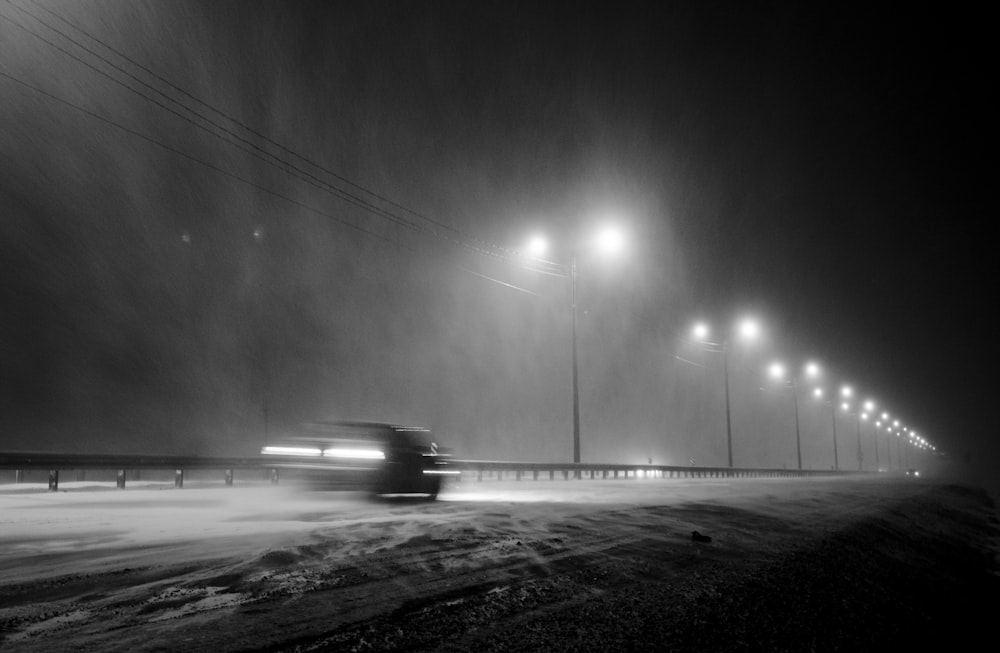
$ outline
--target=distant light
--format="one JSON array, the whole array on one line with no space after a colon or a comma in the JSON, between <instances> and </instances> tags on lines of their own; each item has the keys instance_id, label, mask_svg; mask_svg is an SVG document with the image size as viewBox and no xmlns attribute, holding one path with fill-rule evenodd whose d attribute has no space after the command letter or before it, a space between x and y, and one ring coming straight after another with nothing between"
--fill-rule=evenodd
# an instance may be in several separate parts
<instances>
[{"instance_id":1,"label":"distant light","mask_svg":"<svg viewBox=\"0 0 1000 653\"><path fill-rule=\"evenodd\" d=\"M186 244L190 244L192 239L190 233L186 231L184 231L181 236L181 240Z\"/></svg>"},{"instance_id":2,"label":"distant light","mask_svg":"<svg viewBox=\"0 0 1000 653\"><path fill-rule=\"evenodd\" d=\"M870 412L873 411L875 406L873 401L869 400L865 402L864 406L866 410Z\"/></svg>"},{"instance_id":3,"label":"distant light","mask_svg":"<svg viewBox=\"0 0 1000 653\"><path fill-rule=\"evenodd\" d=\"M813 390L813 395L818 399L822 398L823 396L823 389L818 387Z\"/></svg>"},{"instance_id":4,"label":"distant light","mask_svg":"<svg viewBox=\"0 0 1000 653\"><path fill-rule=\"evenodd\" d=\"M262 239L264 235L263 228L258 226L254 229L253 234L254 239L258 241Z\"/></svg>"},{"instance_id":5,"label":"distant light","mask_svg":"<svg viewBox=\"0 0 1000 653\"><path fill-rule=\"evenodd\" d=\"M805 372L808 377L815 377L819 375L820 369L817 363L812 362L808 362L805 366Z\"/></svg>"},{"instance_id":6,"label":"distant light","mask_svg":"<svg viewBox=\"0 0 1000 653\"><path fill-rule=\"evenodd\" d=\"M859 417L860 417L861 420L865 420L865 422L868 418L868 417L867 413L862 412Z\"/></svg>"},{"instance_id":7,"label":"distant light","mask_svg":"<svg viewBox=\"0 0 1000 653\"><path fill-rule=\"evenodd\" d=\"M365 449L330 448L322 451L324 457L345 458L368 459L384 459L385 457L383 452L379 450Z\"/></svg>"},{"instance_id":8,"label":"distant light","mask_svg":"<svg viewBox=\"0 0 1000 653\"><path fill-rule=\"evenodd\" d=\"M750 319L745 319L740 324L738 328L739 334L742 338L750 340L756 338L759 332L759 327L757 323Z\"/></svg>"},{"instance_id":9,"label":"distant light","mask_svg":"<svg viewBox=\"0 0 1000 653\"><path fill-rule=\"evenodd\" d=\"M262 450L262 454L277 455L319 456L323 453L317 448L282 446L265 446Z\"/></svg>"},{"instance_id":10,"label":"distant light","mask_svg":"<svg viewBox=\"0 0 1000 653\"><path fill-rule=\"evenodd\" d=\"M600 251L606 254L612 255L616 255L623 251L625 247L625 238L624 233L618 228L610 225L601 228L597 235L597 246Z\"/></svg>"},{"instance_id":11,"label":"distant light","mask_svg":"<svg viewBox=\"0 0 1000 653\"><path fill-rule=\"evenodd\" d=\"M844 411L849 411L850 407L849 403L845 402L843 402L841 406Z\"/></svg>"},{"instance_id":12,"label":"distant light","mask_svg":"<svg viewBox=\"0 0 1000 653\"><path fill-rule=\"evenodd\" d=\"M692 332L695 338L702 341L708 338L710 334L709 327L704 323L698 323L693 327Z\"/></svg>"},{"instance_id":13,"label":"distant light","mask_svg":"<svg viewBox=\"0 0 1000 653\"><path fill-rule=\"evenodd\" d=\"M849 386L844 386L841 388L841 392L842 396L847 397L851 397L853 393L853 389Z\"/></svg>"},{"instance_id":14,"label":"distant light","mask_svg":"<svg viewBox=\"0 0 1000 653\"><path fill-rule=\"evenodd\" d=\"M772 363L769 367L769 373L771 377L776 379L780 379L784 377L785 370L783 364L777 363Z\"/></svg>"},{"instance_id":15,"label":"distant light","mask_svg":"<svg viewBox=\"0 0 1000 653\"><path fill-rule=\"evenodd\" d=\"M540 235L535 235L530 238L527 245L527 252L531 257L540 258L546 254L547 254L549 247L548 241L544 236Z\"/></svg>"}]
</instances>

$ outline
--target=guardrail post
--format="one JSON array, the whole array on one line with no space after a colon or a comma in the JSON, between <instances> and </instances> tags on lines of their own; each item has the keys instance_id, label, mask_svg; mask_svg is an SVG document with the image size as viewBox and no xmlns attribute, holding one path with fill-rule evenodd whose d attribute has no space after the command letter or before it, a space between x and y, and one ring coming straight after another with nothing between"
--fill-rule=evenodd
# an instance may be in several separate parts
<instances>
[{"instance_id":1,"label":"guardrail post","mask_svg":"<svg viewBox=\"0 0 1000 653\"><path fill-rule=\"evenodd\" d=\"M48 491L58 491L59 474L58 470L49 470L48 477Z\"/></svg>"},{"instance_id":2,"label":"guardrail post","mask_svg":"<svg viewBox=\"0 0 1000 653\"><path fill-rule=\"evenodd\" d=\"M563 472L564 480L568 480L569 476L568 470L563 470Z\"/></svg>"},{"instance_id":3,"label":"guardrail post","mask_svg":"<svg viewBox=\"0 0 1000 653\"><path fill-rule=\"evenodd\" d=\"M272 468L270 471L270 485L277 485L279 480L279 474L277 468Z\"/></svg>"},{"instance_id":4,"label":"guardrail post","mask_svg":"<svg viewBox=\"0 0 1000 653\"><path fill-rule=\"evenodd\" d=\"M126 484L126 469L117 469L116 472L116 485L118 489L124 489Z\"/></svg>"},{"instance_id":5,"label":"guardrail post","mask_svg":"<svg viewBox=\"0 0 1000 653\"><path fill-rule=\"evenodd\" d=\"M174 480L176 489L183 487L183 481L184 473L182 469L175 469L175 478Z\"/></svg>"},{"instance_id":6,"label":"guardrail post","mask_svg":"<svg viewBox=\"0 0 1000 653\"><path fill-rule=\"evenodd\" d=\"M550 470L549 473L549 481L554 480L554 470Z\"/></svg>"},{"instance_id":7,"label":"guardrail post","mask_svg":"<svg viewBox=\"0 0 1000 653\"><path fill-rule=\"evenodd\" d=\"M233 480L234 474L233 469L225 469L225 486L233 486Z\"/></svg>"},{"instance_id":8,"label":"guardrail post","mask_svg":"<svg viewBox=\"0 0 1000 653\"><path fill-rule=\"evenodd\" d=\"M14 479L15 484L19 484L23 482L23 470L15 470L15 481Z\"/></svg>"},{"instance_id":9,"label":"guardrail post","mask_svg":"<svg viewBox=\"0 0 1000 653\"><path fill-rule=\"evenodd\" d=\"M533 480L537 481L538 479L538 470L536 469L537 470L533 470Z\"/></svg>"},{"instance_id":10,"label":"guardrail post","mask_svg":"<svg viewBox=\"0 0 1000 653\"><path fill-rule=\"evenodd\" d=\"M480 483L483 479L483 470L479 468L478 473L477 479Z\"/></svg>"}]
</instances>

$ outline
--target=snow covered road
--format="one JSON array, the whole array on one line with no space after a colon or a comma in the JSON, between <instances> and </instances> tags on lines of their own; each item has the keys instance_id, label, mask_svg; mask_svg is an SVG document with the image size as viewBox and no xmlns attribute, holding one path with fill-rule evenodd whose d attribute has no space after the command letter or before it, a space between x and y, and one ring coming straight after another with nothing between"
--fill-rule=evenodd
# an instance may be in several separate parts
<instances>
[{"instance_id":1,"label":"snow covered road","mask_svg":"<svg viewBox=\"0 0 1000 653\"><path fill-rule=\"evenodd\" d=\"M913 520L904 507L940 491L938 484L883 478L680 480L510 481L455 484L435 502L374 501L358 493L313 491L284 486L131 487L121 491L86 486L55 493L26 491L22 486L0 487L0 630L5 651L67 648L102 650L390 650L551 647L554 632L567 650L576 650L559 621L600 605L619 605L635 586L666 594L653 602L662 607L705 590L704 579L725 583L734 566L753 569L812 542L896 515L892 528L904 531ZM648 643L651 632L648 615L624 631ZM710 543L691 542L694 529L713 538ZM531 634L531 626L549 622L546 632Z\"/></svg>"}]
</instances>

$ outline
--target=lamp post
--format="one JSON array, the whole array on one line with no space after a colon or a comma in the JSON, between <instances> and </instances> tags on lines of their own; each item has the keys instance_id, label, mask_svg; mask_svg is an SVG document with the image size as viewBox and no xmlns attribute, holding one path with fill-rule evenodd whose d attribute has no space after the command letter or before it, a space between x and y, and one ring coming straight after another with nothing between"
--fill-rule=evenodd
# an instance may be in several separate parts
<instances>
[{"instance_id":1,"label":"lamp post","mask_svg":"<svg viewBox=\"0 0 1000 653\"><path fill-rule=\"evenodd\" d=\"M580 425L579 402L579 391L577 345L577 269L576 253L574 253L572 259L570 272L572 287L572 391L573 443L573 462L578 464L581 460L580 455Z\"/></svg>"},{"instance_id":2,"label":"lamp post","mask_svg":"<svg viewBox=\"0 0 1000 653\"><path fill-rule=\"evenodd\" d=\"M878 438L878 431L882 425L880 420L876 419L873 423L873 438L875 450L876 460L876 471L881 471L879 464L878 451L879 447ZM887 460L887 469L889 464Z\"/></svg>"},{"instance_id":3,"label":"lamp post","mask_svg":"<svg viewBox=\"0 0 1000 653\"><path fill-rule=\"evenodd\" d=\"M859 411L856 415L857 441L858 445L857 450L858 470L863 471L863 455L861 441L861 433L860 426L862 413Z\"/></svg>"},{"instance_id":4,"label":"lamp post","mask_svg":"<svg viewBox=\"0 0 1000 653\"><path fill-rule=\"evenodd\" d=\"M873 435L875 463L874 471L879 472L878 444L877 435L877 427L875 421L873 412L876 404L871 400L867 400L864 405L865 411L863 419L867 420L867 417L870 413L873 417Z\"/></svg>"},{"instance_id":5,"label":"lamp post","mask_svg":"<svg viewBox=\"0 0 1000 653\"><path fill-rule=\"evenodd\" d=\"M857 452L858 468L861 472L863 465L863 455L861 441L861 434L860 425L862 412L860 408L859 408L856 414L857 446ZM841 392L842 396L846 399L850 399L853 395L853 389L849 386L843 386ZM850 412L850 405L846 400L843 404L843 408L845 412Z\"/></svg>"},{"instance_id":6,"label":"lamp post","mask_svg":"<svg viewBox=\"0 0 1000 653\"><path fill-rule=\"evenodd\" d=\"M794 411L798 470L802 469L800 426L798 404L798 388L799 380L798 375L792 375L791 379L788 383L792 391ZM772 377L778 380L783 380L784 376L784 367L779 363L774 363L769 367L769 372ZM804 367L805 374L809 377L814 377L818 375L819 369L815 363L807 363Z\"/></svg>"},{"instance_id":7,"label":"lamp post","mask_svg":"<svg viewBox=\"0 0 1000 653\"><path fill-rule=\"evenodd\" d=\"M901 440L899 432L900 430L900 425L898 420L893 420L893 426L895 431L897 447L897 458L900 470L905 470L906 467L903 455Z\"/></svg>"},{"instance_id":8,"label":"lamp post","mask_svg":"<svg viewBox=\"0 0 1000 653\"><path fill-rule=\"evenodd\" d=\"M859 472L862 468L862 464L863 456L861 446L861 436L860 429L861 413L859 410L856 414L856 426L858 447L857 448L857 454L858 466ZM851 412L851 405L846 401L842 403L842 408L845 413L850 414Z\"/></svg>"},{"instance_id":9,"label":"lamp post","mask_svg":"<svg viewBox=\"0 0 1000 653\"><path fill-rule=\"evenodd\" d=\"M724 384L726 423L728 466L733 468L732 428L729 374L729 342L730 338L727 334L720 343L712 342L708 340L710 333L708 326L702 322L693 327L693 334L696 340L710 351L721 353L723 358ZM746 340L752 340L758 335L759 328L756 322L750 319L745 319L737 326L737 332L740 337Z\"/></svg>"},{"instance_id":10,"label":"lamp post","mask_svg":"<svg viewBox=\"0 0 1000 653\"><path fill-rule=\"evenodd\" d=\"M877 426L882 426L883 422L887 432L886 442L887 440L887 450L886 454L887 460L887 472L891 472L891 429L888 422L889 416L888 412L883 412L881 416L881 421L876 423ZM877 442L876 447L877 449Z\"/></svg>"},{"instance_id":11,"label":"lamp post","mask_svg":"<svg viewBox=\"0 0 1000 653\"><path fill-rule=\"evenodd\" d=\"M573 429L573 463L581 463L579 379L578 352L578 279L577 248L574 246L569 271L571 283L572 343L572 407ZM612 226L606 226L596 234L595 248L607 254L617 254L624 245L624 236L620 230ZM536 235L530 239L527 250L532 257L541 258L548 246L544 237Z\"/></svg>"},{"instance_id":12,"label":"lamp post","mask_svg":"<svg viewBox=\"0 0 1000 653\"><path fill-rule=\"evenodd\" d=\"M836 420L836 413L837 409L836 402L832 400L829 402L823 402L829 404L831 407L831 416L832 432L834 459L834 470L839 472L839 465L837 441ZM822 401L823 397L823 390L820 388L815 388L813 394L816 399Z\"/></svg>"}]
</instances>

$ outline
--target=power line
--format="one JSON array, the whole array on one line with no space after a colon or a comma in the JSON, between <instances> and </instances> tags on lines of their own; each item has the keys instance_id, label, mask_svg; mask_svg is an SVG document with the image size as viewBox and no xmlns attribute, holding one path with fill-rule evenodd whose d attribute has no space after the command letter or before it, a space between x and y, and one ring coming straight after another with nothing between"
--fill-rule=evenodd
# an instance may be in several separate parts
<instances>
[{"instance_id":1,"label":"power line","mask_svg":"<svg viewBox=\"0 0 1000 653\"><path fill-rule=\"evenodd\" d=\"M297 178L320 189L332 193L341 199L398 224L419 231L419 227L371 203L326 183L321 180L298 169L220 125L211 121L146 83L136 78L124 70L70 39L69 40L163 97L233 137L274 160L264 159L242 145L229 141L229 144L287 173L281 166L287 166L305 174L320 184L319 185L301 177ZM223 136L160 102L146 95L111 75L8 17L0 15L6 20L118 85L185 121L227 143Z\"/></svg>"},{"instance_id":2,"label":"power line","mask_svg":"<svg viewBox=\"0 0 1000 653\"><path fill-rule=\"evenodd\" d=\"M77 104L48 92L0 70L0 76L73 109L164 149L266 193L333 220L361 232L397 246L401 245L375 232L370 231L362 227L331 214L327 213L217 166L144 134L125 126Z\"/></svg>"},{"instance_id":3,"label":"power line","mask_svg":"<svg viewBox=\"0 0 1000 653\"><path fill-rule=\"evenodd\" d=\"M28 0L33 4L51 15L66 25L89 38L177 92L283 151L337 179L392 206L426 221L436 226L459 234L458 230L452 227L413 210L359 184L307 158L249 126L225 112L218 109L140 63L131 57L81 28L35 0ZM26 12L50 28L110 65L115 65L91 51L28 12ZM133 76L128 75L141 83L146 84Z\"/></svg>"},{"instance_id":4,"label":"power line","mask_svg":"<svg viewBox=\"0 0 1000 653\"><path fill-rule=\"evenodd\" d=\"M366 199L317 177L309 172L259 146L235 132L189 107L87 47L26 9L7 0L9 4L112 68L225 134L229 138L182 114L143 93L8 17L2 16L8 21L66 55L140 97L242 151L302 181L399 226L421 233L426 233L481 255L496 259L510 265L556 276L567 276L560 265L545 261L520 261L508 250L495 245L471 243L456 229L423 215L347 179L280 144L183 89L49 9L31 0L33 4L179 93L270 144L348 185L454 235L447 236L434 229L430 230Z\"/></svg>"},{"instance_id":5,"label":"power line","mask_svg":"<svg viewBox=\"0 0 1000 653\"><path fill-rule=\"evenodd\" d=\"M0 70L0 76L30 90L100 121L157 146L270 195L288 202L306 210L327 218L392 245L411 251L415 250L375 232L299 201L222 168L121 124L65 99L48 92ZM532 291L477 273L472 273L484 279L527 294L538 295ZM461 267L456 265L461 270L468 271Z\"/></svg>"}]
</instances>

